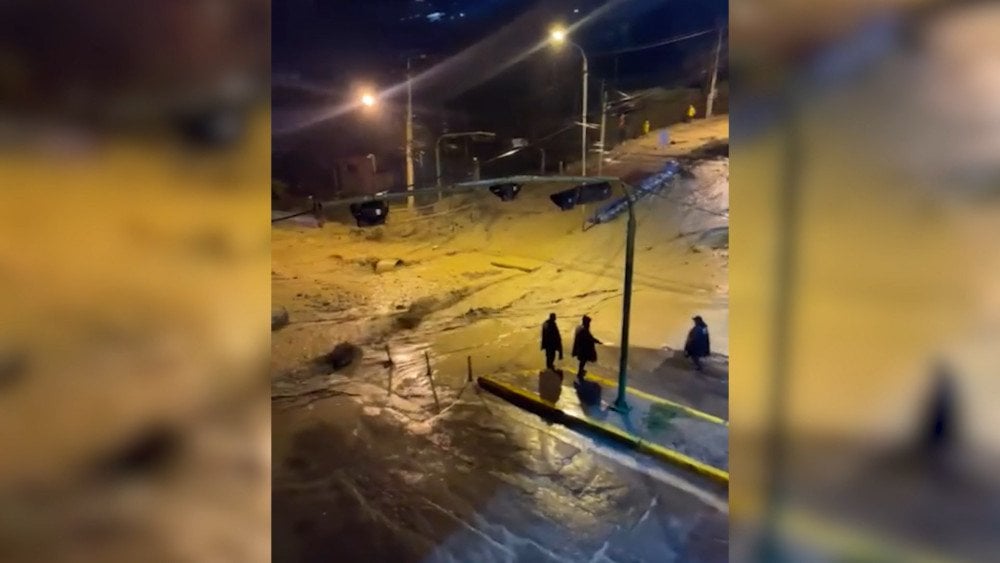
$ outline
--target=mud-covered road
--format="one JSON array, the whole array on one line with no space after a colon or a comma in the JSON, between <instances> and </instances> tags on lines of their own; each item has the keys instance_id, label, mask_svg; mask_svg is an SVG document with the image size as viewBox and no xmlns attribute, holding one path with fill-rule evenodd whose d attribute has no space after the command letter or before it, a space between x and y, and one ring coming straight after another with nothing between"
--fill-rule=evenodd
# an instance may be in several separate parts
<instances>
[{"instance_id":1,"label":"mud-covered road","mask_svg":"<svg viewBox=\"0 0 1000 563\"><path fill-rule=\"evenodd\" d=\"M398 378L392 400L380 384L382 366L370 366L348 378L328 377L323 388L297 398L275 399L273 414L273 560L282 562L345 561L443 562L650 561L727 561L728 521L724 492L676 472L545 422L477 390L474 383L458 391L438 390L443 414L438 415L430 389L415 372Z\"/></svg>"}]
</instances>

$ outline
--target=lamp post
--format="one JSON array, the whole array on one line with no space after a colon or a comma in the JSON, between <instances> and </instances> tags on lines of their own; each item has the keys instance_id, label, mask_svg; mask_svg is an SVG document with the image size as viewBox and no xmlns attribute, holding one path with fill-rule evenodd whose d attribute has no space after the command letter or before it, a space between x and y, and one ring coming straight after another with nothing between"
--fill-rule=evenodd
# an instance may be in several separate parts
<instances>
[{"instance_id":1,"label":"lamp post","mask_svg":"<svg viewBox=\"0 0 1000 563\"><path fill-rule=\"evenodd\" d=\"M446 138L467 137L482 137L492 139L496 136L494 132L478 131L468 131L466 132L445 133L438 137L435 144L436 176L436 184L439 189L442 185L441 150L441 141Z\"/></svg>"},{"instance_id":2,"label":"lamp post","mask_svg":"<svg viewBox=\"0 0 1000 563\"><path fill-rule=\"evenodd\" d=\"M414 191L414 171L412 154L413 136L412 86L411 67L411 59L408 57L406 61L406 75L407 97L406 114L405 137L405 166L406 188L408 192ZM411 209L414 207L414 198L411 194L407 199L407 207Z\"/></svg>"},{"instance_id":3,"label":"lamp post","mask_svg":"<svg viewBox=\"0 0 1000 563\"><path fill-rule=\"evenodd\" d=\"M623 290L623 303L618 388L618 393L612 408L617 411L623 413L629 412L630 408L627 403L626 396L626 386L628 363L628 352L633 270L636 224L634 210L634 195L628 184L620 182L625 192L628 209L628 215L626 239L626 249Z\"/></svg>"},{"instance_id":4,"label":"lamp post","mask_svg":"<svg viewBox=\"0 0 1000 563\"><path fill-rule=\"evenodd\" d=\"M550 39L557 45L567 43L577 49L581 55L582 59L582 95L581 104L582 108L581 113L581 176L586 176L587 136L587 122L588 68L588 61L585 52L581 46L574 42L568 40L566 30L559 28L551 30Z\"/></svg>"}]
</instances>

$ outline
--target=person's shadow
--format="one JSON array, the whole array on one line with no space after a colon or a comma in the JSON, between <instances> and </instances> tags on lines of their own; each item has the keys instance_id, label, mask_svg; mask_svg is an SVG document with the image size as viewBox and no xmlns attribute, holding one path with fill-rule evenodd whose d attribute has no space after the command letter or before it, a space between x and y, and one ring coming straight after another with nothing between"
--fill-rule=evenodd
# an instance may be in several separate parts
<instances>
[{"instance_id":1,"label":"person's shadow","mask_svg":"<svg viewBox=\"0 0 1000 563\"><path fill-rule=\"evenodd\" d=\"M562 392L563 374L562 370L550 370L546 369L539 372L538 385L538 393L540 398L547 402L554 404L558 403Z\"/></svg>"}]
</instances>

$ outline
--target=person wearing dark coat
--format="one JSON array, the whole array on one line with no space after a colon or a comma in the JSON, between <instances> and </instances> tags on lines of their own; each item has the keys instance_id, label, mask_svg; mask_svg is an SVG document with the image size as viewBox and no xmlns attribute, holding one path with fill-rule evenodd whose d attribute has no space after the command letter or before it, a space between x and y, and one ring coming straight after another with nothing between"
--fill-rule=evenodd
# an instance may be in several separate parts
<instances>
[{"instance_id":1,"label":"person wearing dark coat","mask_svg":"<svg viewBox=\"0 0 1000 563\"><path fill-rule=\"evenodd\" d=\"M689 332L687 338L684 349L685 355L691 359L695 366L696 370L701 371L702 367L701 359L710 355L710 340L708 327L700 315L693 317L694 325Z\"/></svg>"},{"instance_id":2,"label":"person wearing dark coat","mask_svg":"<svg viewBox=\"0 0 1000 563\"><path fill-rule=\"evenodd\" d=\"M579 367L577 375L577 379L582 382L585 375L585 365L590 362L597 362L596 344L603 344L591 334L590 329L591 318L585 315L582 319L582 324L577 327L574 337L572 356L578 359L579 363Z\"/></svg>"},{"instance_id":3,"label":"person wearing dark coat","mask_svg":"<svg viewBox=\"0 0 1000 563\"><path fill-rule=\"evenodd\" d=\"M563 347L560 333L556 321L556 314L552 312L542 326L541 337L541 350L545 351L546 365L548 370L555 371L554 363L557 352L560 360L563 360Z\"/></svg>"}]
</instances>

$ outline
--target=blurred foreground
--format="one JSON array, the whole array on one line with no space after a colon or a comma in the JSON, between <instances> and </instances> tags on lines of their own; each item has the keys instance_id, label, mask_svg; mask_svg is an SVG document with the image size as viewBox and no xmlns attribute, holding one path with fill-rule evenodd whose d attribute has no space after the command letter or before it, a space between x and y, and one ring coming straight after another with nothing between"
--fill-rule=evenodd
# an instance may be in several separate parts
<instances>
[{"instance_id":1,"label":"blurred foreground","mask_svg":"<svg viewBox=\"0 0 1000 563\"><path fill-rule=\"evenodd\" d=\"M988 1L892 10L891 3L800 2L801 11L734 5L732 54L742 62L733 98L734 167L732 269L733 282L731 443L733 554L739 560L773 560L775 543L789 559L839 560L851 556L878 560L988 560L996 555L1000 483L994 467L1000 453L996 401L1000 394L1000 246L1000 67L997 60L1000 7ZM761 533L774 536L761 552Z\"/></svg>"},{"instance_id":2,"label":"blurred foreground","mask_svg":"<svg viewBox=\"0 0 1000 563\"><path fill-rule=\"evenodd\" d=\"M269 239L268 200L270 137L269 117L260 102L267 70L268 2L60 2L6 1L0 10L7 32L0 41L0 307L5 313L0 342L0 561L78 561L82 562L267 561L270 556L269 408L266 382Z\"/></svg>"}]
</instances>

